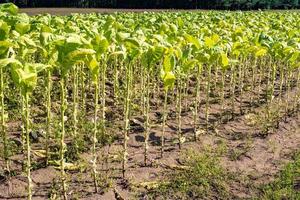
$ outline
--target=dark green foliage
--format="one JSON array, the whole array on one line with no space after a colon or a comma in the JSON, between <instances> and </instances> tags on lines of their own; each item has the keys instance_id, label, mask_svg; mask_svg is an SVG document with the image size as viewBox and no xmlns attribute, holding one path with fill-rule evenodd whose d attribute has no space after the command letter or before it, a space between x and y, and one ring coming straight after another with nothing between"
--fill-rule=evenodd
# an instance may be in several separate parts
<instances>
[{"instance_id":1,"label":"dark green foliage","mask_svg":"<svg viewBox=\"0 0 300 200\"><path fill-rule=\"evenodd\" d=\"M3 0L6 2L12 2L21 7L80 7L84 8L89 7L119 8L175 8L192 9L196 8L201 9L223 9L238 10L261 9L284 9L299 8L300 6L299 0L148 0L144 1L138 0L42 0L44 1L36 0Z\"/></svg>"}]
</instances>

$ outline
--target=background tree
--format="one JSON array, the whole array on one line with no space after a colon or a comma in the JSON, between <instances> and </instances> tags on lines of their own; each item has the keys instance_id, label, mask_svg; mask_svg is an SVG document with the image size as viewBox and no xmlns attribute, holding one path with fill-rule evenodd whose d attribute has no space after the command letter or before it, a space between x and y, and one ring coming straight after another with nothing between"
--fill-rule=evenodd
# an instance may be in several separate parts
<instances>
[{"instance_id":1,"label":"background tree","mask_svg":"<svg viewBox=\"0 0 300 200\"><path fill-rule=\"evenodd\" d=\"M42 0L44 1L36 0L4 0L4 2L12 2L21 7L75 7L86 8L90 7L113 8L149 8L154 9L154 8L177 9L204 9L239 10L262 9L291 9L300 8L299 0L149 0L145 1L135 0L54 0Z\"/></svg>"}]
</instances>

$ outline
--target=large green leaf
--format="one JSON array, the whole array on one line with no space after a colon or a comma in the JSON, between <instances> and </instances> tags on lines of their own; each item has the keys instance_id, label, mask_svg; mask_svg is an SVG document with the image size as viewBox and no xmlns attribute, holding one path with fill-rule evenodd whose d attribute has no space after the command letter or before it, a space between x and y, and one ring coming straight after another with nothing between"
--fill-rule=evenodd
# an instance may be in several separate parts
<instances>
[{"instance_id":1,"label":"large green leaf","mask_svg":"<svg viewBox=\"0 0 300 200\"><path fill-rule=\"evenodd\" d=\"M191 35L187 34L184 35L184 36L187 41L192 44L198 49L200 49L201 46L199 40Z\"/></svg>"},{"instance_id":2,"label":"large green leaf","mask_svg":"<svg viewBox=\"0 0 300 200\"><path fill-rule=\"evenodd\" d=\"M99 71L100 67L99 63L94 56L89 56L89 59L87 59L86 64L88 67L90 71L92 82L95 84L97 84L97 78L99 74Z\"/></svg>"},{"instance_id":3,"label":"large green leaf","mask_svg":"<svg viewBox=\"0 0 300 200\"><path fill-rule=\"evenodd\" d=\"M227 67L229 64L229 60L227 56L227 54L223 53L221 53L221 63L223 68Z\"/></svg>"},{"instance_id":4,"label":"large green leaf","mask_svg":"<svg viewBox=\"0 0 300 200\"><path fill-rule=\"evenodd\" d=\"M1 68L9 66L11 64L13 64L20 68L22 67L22 64L17 60L13 58L7 58L3 59L0 59L0 67L3 67Z\"/></svg>"},{"instance_id":5,"label":"large green leaf","mask_svg":"<svg viewBox=\"0 0 300 200\"><path fill-rule=\"evenodd\" d=\"M20 22L15 25L15 30L22 35L30 31L30 27L31 27L29 23L26 23Z\"/></svg>"},{"instance_id":6,"label":"large green leaf","mask_svg":"<svg viewBox=\"0 0 300 200\"><path fill-rule=\"evenodd\" d=\"M13 47L13 43L9 41L5 40L6 41L0 41L0 54L0 58L4 56L1 56L2 55L6 54L9 48L12 47Z\"/></svg>"},{"instance_id":7,"label":"large green leaf","mask_svg":"<svg viewBox=\"0 0 300 200\"><path fill-rule=\"evenodd\" d=\"M18 12L19 8L15 5L12 3L3 3L5 4L0 4L0 11L2 12L6 12L11 14L14 15L18 14Z\"/></svg>"},{"instance_id":8,"label":"large green leaf","mask_svg":"<svg viewBox=\"0 0 300 200\"><path fill-rule=\"evenodd\" d=\"M163 81L164 85L164 88L167 90L173 87L176 79L175 75L172 71L166 72L165 73L162 69L161 73L161 77Z\"/></svg>"},{"instance_id":9,"label":"large green leaf","mask_svg":"<svg viewBox=\"0 0 300 200\"><path fill-rule=\"evenodd\" d=\"M10 26L7 26L9 25L5 22L1 20L0 21L0 40L3 40L1 41L8 39L10 30Z\"/></svg>"},{"instance_id":10,"label":"large green leaf","mask_svg":"<svg viewBox=\"0 0 300 200\"><path fill-rule=\"evenodd\" d=\"M175 66L175 59L173 54L168 54L166 55L165 56L163 62L163 68L164 72L168 73L169 72L173 70Z\"/></svg>"}]
</instances>

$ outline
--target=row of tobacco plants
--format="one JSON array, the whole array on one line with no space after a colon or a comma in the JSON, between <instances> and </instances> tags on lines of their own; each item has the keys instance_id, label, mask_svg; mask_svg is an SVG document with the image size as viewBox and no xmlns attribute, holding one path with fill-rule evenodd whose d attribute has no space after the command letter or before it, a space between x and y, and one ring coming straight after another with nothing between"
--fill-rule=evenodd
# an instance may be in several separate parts
<instances>
[{"instance_id":1,"label":"row of tobacco plants","mask_svg":"<svg viewBox=\"0 0 300 200\"><path fill-rule=\"evenodd\" d=\"M108 108L114 109L117 105L121 105L123 117L119 120L123 121L121 138L123 145L121 164L123 177L126 177L128 161L128 143L130 130L130 121L135 113L144 117L144 165L148 165L149 146L151 99L161 94L162 115L161 126L161 157L164 157L166 126L170 109L169 102L176 102L176 143L181 149L186 139L182 131L182 111L188 107L193 110L193 122L194 136L193 140L197 141L201 129L200 125L205 124L204 130L210 128L210 111L212 99L217 99L221 107L221 112L229 111L234 114L237 107L240 113L248 112L243 106L243 98L254 105L255 98L254 89L266 94L262 96L267 105L272 105L276 95L281 109L285 108L284 116L298 109L300 95L292 96L288 95L293 88L299 88L300 80L300 14L296 12L190 12L132 13L118 13L109 15L93 14L73 14L69 16L52 16L47 14L31 16L18 12L18 8L12 4L1 4L0 9L0 72L1 144L3 150L1 155L5 163L5 171L10 172L11 159L9 122L19 118L22 123L19 135L25 157L24 163L28 181L27 194L30 200L34 192L31 179L32 163L31 134L37 126L45 131L42 154L46 166L55 165L60 169L62 195L66 200L68 191L67 169L72 163L66 163L66 154L68 150L66 138L73 143L75 155L82 152L79 137L86 137L90 143L91 151L90 173L94 180L95 192L99 190L98 179L99 160L97 156L100 147L112 142L108 139L103 144L102 137L112 138L106 128L111 122L106 116ZM44 120L37 121L34 117L36 107L42 108ZM274 107L266 106L266 116L272 117ZM204 107L206 117L201 120L199 110ZM86 132L81 131L87 121L91 123ZM225 104L226 99L231 99L231 106ZM238 95L242 101L234 101ZM19 112L9 112L15 109Z\"/></svg>"}]
</instances>

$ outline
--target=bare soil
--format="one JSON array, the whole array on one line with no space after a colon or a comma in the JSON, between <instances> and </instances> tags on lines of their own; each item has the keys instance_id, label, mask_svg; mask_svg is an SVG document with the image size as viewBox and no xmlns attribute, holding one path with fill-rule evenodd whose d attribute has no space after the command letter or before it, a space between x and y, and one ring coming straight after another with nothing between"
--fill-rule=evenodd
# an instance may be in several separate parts
<instances>
[{"instance_id":1,"label":"bare soil","mask_svg":"<svg viewBox=\"0 0 300 200\"><path fill-rule=\"evenodd\" d=\"M44 14L46 13L54 15L68 15L72 13L80 13L84 14L91 13L97 13L108 14L118 12L138 12L136 13L143 12L152 12L171 11L179 11L181 10L167 9L119 9L101 8L23 8L19 11L26 13L30 15Z\"/></svg>"}]
</instances>

